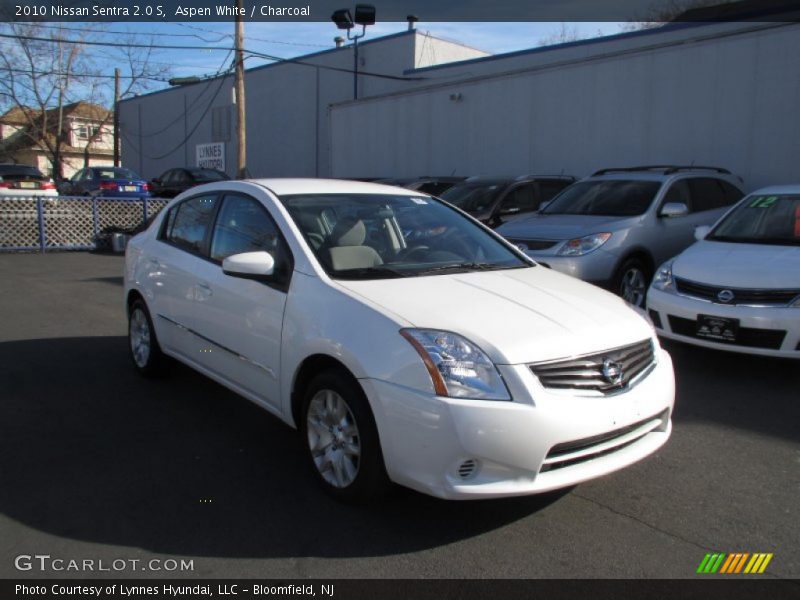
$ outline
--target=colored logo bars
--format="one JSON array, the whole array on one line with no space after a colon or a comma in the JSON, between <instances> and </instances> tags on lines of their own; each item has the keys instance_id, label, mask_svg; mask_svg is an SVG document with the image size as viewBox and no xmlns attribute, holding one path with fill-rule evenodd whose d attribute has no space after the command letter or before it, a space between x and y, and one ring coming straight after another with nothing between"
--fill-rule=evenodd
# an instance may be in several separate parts
<instances>
[{"instance_id":1,"label":"colored logo bars","mask_svg":"<svg viewBox=\"0 0 800 600\"><path fill-rule=\"evenodd\" d=\"M707 553L695 572L702 574L737 574L741 573L746 574L763 574L767 566L773 557L773 553L732 553L728 554L724 553Z\"/></svg>"}]
</instances>

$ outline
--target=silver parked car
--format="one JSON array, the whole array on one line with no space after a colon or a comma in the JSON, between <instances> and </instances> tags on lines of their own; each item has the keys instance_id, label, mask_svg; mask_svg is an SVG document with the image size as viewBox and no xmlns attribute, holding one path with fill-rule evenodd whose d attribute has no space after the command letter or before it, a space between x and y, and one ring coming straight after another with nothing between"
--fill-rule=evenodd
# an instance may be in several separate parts
<instances>
[{"instance_id":1,"label":"silver parked car","mask_svg":"<svg viewBox=\"0 0 800 600\"><path fill-rule=\"evenodd\" d=\"M612 290L634 305L643 307L648 286L657 265L678 254L694 242L695 227L713 224L726 210L743 196L741 179L732 175L728 170L716 167L643 166L630 168L604 169L568 187L537 213L503 225L497 231L541 264Z\"/></svg>"}]
</instances>

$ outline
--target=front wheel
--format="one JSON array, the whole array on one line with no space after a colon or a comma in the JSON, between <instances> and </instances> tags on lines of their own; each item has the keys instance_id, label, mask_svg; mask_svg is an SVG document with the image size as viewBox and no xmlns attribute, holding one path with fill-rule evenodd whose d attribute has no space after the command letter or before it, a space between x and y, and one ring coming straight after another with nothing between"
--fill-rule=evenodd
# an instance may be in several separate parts
<instances>
[{"instance_id":1,"label":"front wheel","mask_svg":"<svg viewBox=\"0 0 800 600\"><path fill-rule=\"evenodd\" d=\"M649 271L642 261L638 259L628 259L622 265L617 272L615 279L615 292L631 305L644 309L650 278Z\"/></svg>"},{"instance_id":2,"label":"front wheel","mask_svg":"<svg viewBox=\"0 0 800 600\"><path fill-rule=\"evenodd\" d=\"M311 466L318 479L329 494L340 500L355 502L365 501L381 495L389 488L389 480L385 470L377 428L368 402L357 381L350 375L338 370L329 370L321 373L312 380L305 393L301 427L302 436Z\"/></svg>"}]
</instances>

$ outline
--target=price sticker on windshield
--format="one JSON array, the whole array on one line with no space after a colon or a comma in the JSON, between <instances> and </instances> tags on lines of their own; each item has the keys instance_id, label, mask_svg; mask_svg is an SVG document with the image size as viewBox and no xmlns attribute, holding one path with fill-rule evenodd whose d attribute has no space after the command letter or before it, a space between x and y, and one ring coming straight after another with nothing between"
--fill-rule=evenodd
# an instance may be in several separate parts
<instances>
[{"instance_id":1,"label":"price sticker on windshield","mask_svg":"<svg viewBox=\"0 0 800 600\"><path fill-rule=\"evenodd\" d=\"M771 196L767 197L763 196L759 196L752 201L749 206L751 208L769 208L774 205L778 198L777 196Z\"/></svg>"}]
</instances>

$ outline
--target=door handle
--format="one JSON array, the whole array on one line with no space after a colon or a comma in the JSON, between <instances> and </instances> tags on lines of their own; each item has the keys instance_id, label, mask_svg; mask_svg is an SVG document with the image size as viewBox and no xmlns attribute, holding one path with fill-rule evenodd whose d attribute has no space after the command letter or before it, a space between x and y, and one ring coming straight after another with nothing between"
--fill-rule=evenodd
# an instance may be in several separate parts
<instances>
[{"instance_id":1,"label":"door handle","mask_svg":"<svg viewBox=\"0 0 800 600\"><path fill-rule=\"evenodd\" d=\"M204 296L211 296L212 294L212 290L209 285L204 282L197 282L196 287L202 292Z\"/></svg>"}]
</instances>

